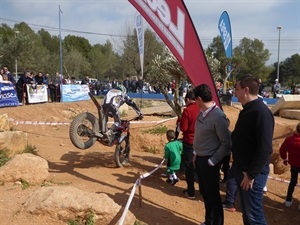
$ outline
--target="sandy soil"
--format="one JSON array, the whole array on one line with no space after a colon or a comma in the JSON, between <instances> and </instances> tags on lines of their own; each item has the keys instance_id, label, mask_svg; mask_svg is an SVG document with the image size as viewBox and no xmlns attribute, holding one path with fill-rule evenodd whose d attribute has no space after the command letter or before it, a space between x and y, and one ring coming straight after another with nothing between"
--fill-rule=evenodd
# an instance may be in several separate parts
<instances>
[{"instance_id":1,"label":"sandy soil","mask_svg":"<svg viewBox=\"0 0 300 225\"><path fill-rule=\"evenodd\" d=\"M23 131L28 133L29 137L28 143L37 149L38 155L46 159L49 163L50 176L48 182L54 185L71 185L80 189L96 193L106 193L118 204L125 206L134 183L138 175L153 170L163 159L163 146L166 142L165 135L156 135L143 132L153 127L163 125L175 129L175 119L165 120L169 117L151 116L154 112L168 111L168 106L161 102L153 102L156 107L144 108L142 110L146 116L142 123L132 124L131 153L130 165L125 168L116 168L113 157L114 147L106 147L98 143L86 150L80 150L73 146L69 139L68 125L36 125L32 124L24 125L15 125L19 121L64 122L70 122L74 116L83 111L88 111L96 115L96 109L90 101L73 103L49 103L23 106L14 108L1 108L0 113L8 113L9 117L14 120L13 125L14 129ZM182 180L174 186L169 185L161 175L165 170L165 165L151 176L142 180L142 205L140 206L139 196L137 191L130 208L138 220L150 225L171 225L175 224L194 225L204 221L204 206L199 192L196 193L196 200L190 200L183 197L182 192L186 186L185 181ZM1 224L66 224L65 222L59 221L46 216L34 216L22 211L22 205L30 193L40 186L32 186L24 190L17 184L6 183L0 186L0 218ZM268 184L268 193L264 199L264 208L267 220L270 225L276 224L280 225L299 224L300 218L300 213L297 209L300 202L300 188L296 186L294 195L295 199L293 206L287 209L283 204L288 185L286 182L269 179ZM284 166L278 156L278 149L284 138L293 132L295 125L298 121L276 118L276 125L274 137L274 152L272 160L276 174L270 176L289 181L289 168ZM225 225L237 225L242 224L241 215L239 211L233 213L225 211ZM231 107L225 106L224 110L231 121L231 130L233 128L239 112L239 106ZM225 193L225 185L221 183L222 197ZM128 117L133 116L135 112L128 110Z\"/></svg>"}]
</instances>

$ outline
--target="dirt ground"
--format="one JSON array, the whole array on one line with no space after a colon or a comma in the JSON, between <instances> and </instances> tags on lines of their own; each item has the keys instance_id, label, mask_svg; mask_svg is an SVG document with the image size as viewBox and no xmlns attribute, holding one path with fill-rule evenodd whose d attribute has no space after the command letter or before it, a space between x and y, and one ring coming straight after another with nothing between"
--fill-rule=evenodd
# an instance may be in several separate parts
<instances>
[{"instance_id":1,"label":"dirt ground","mask_svg":"<svg viewBox=\"0 0 300 225\"><path fill-rule=\"evenodd\" d=\"M48 103L0 109L0 114L7 113L13 121L13 128L28 133L28 144L35 146L39 156L48 160L50 176L48 182L52 185L70 185L83 190L96 193L105 193L120 205L125 206L134 183L139 173L143 174L152 170L163 160L163 146L166 142L165 135L156 135L143 132L157 126L164 125L171 129L175 128L175 119L167 119L171 117L154 116L151 114L169 109L164 102L152 102L155 107L143 108L142 112L146 115L142 122L132 124L131 151L130 165L125 168L116 168L113 160L114 147L106 147L98 143L86 150L80 150L73 146L69 139L69 125L38 125L30 124L24 125L15 123L20 121L61 122L70 122L74 116L83 111L88 111L96 115L96 107L89 101L72 103ZM187 184L182 180L174 186L167 184L161 174L165 172L165 164L152 175L142 180L142 203L140 207L138 190L129 208L140 222L151 225L172 225L176 224L189 225L195 225L204 222L204 206L199 192L196 193L196 200L190 200L181 195ZM272 157L275 173L268 181L268 192L264 199L264 210L269 225L281 225L300 224L300 211L296 210L300 202L300 188L296 186L294 194L294 203L291 208L287 208L283 205L288 184L282 180L289 180L289 167L284 166L278 155L278 149L284 138L292 133L298 121L275 117L276 123L274 138L274 152ZM6 183L0 186L0 218L1 224L47 224L51 225L66 224L66 222L59 221L48 216L35 216L22 211L22 206L29 194L40 186L31 186L24 190L17 184ZM225 210L225 225L237 225L242 224L241 214L239 210L233 213ZM240 110L239 106L224 106L224 110L231 121L230 129L232 130ZM220 183L222 198L225 194L225 185ZM130 109L127 114L128 118L135 113ZM280 177L281 181L273 180Z\"/></svg>"}]
</instances>

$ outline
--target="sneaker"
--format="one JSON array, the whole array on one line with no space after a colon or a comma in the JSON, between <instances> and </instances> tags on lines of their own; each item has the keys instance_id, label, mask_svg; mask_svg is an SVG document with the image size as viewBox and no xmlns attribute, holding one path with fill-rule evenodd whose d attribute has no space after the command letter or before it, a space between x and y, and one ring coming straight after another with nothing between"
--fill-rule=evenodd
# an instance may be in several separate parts
<instances>
[{"instance_id":1,"label":"sneaker","mask_svg":"<svg viewBox=\"0 0 300 225\"><path fill-rule=\"evenodd\" d=\"M187 198L191 200L194 200L195 198L195 196L190 196L189 197L188 192L189 191L185 190L183 191L183 195Z\"/></svg>"},{"instance_id":2,"label":"sneaker","mask_svg":"<svg viewBox=\"0 0 300 225\"><path fill-rule=\"evenodd\" d=\"M265 195L266 196L268 192L267 186L266 185L263 189L263 195Z\"/></svg>"},{"instance_id":3,"label":"sneaker","mask_svg":"<svg viewBox=\"0 0 300 225\"><path fill-rule=\"evenodd\" d=\"M166 181L167 183L172 184L173 183L173 179L169 179L169 177Z\"/></svg>"},{"instance_id":4,"label":"sneaker","mask_svg":"<svg viewBox=\"0 0 300 225\"><path fill-rule=\"evenodd\" d=\"M289 208L292 204L292 201L287 201L286 199L285 204L285 206Z\"/></svg>"},{"instance_id":5,"label":"sneaker","mask_svg":"<svg viewBox=\"0 0 300 225\"><path fill-rule=\"evenodd\" d=\"M230 212L234 212L237 210L234 208L235 207L230 204L223 203L222 205L224 210L225 208L225 210Z\"/></svg>"},{"instance_id":6,"label":"sneaker","mask_svg":"<svg viewBox=\"0 0 300 225\"><path fill-rule=\"evenodd\" d=\"M177 179L173 179L173 182L171 184L174 186L178 181L179 183L179 181L178 177Z\"/></svg>"}]
</instances>

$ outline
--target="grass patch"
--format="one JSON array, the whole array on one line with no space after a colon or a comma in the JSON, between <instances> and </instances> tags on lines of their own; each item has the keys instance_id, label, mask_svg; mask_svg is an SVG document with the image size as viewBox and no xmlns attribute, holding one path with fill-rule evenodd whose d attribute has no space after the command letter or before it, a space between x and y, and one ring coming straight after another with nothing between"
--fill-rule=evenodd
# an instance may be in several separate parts
<instances>
[{"instance_id":1,"label":"grass patch","mask_svg":"<svg viewBox=\"0 0 300 225\"><path fill-rule=\"evenodd\" d=\"M135 101L137 105L141 108L148 108L153 106L153 101L151 100L140 99L138 100L136 99Z\"/></svg>"},{"instance_id":2,"label":"grass patch","mask_svg":"<svg viewBox=\"0 0 300 225\"><path fill-rule=\"evenodd\" d=\"M21 185L23 190L29 188L30 185L29 182L28 182L24 180L19 181L21 182Z\"/></svg>"},{"instance_id":3,"label":"grass patch","mask_svg":"<svg viewBox=\"0 0 300 225\"><path fill-rule=\"evenodd\" d=\"M37 155L37 153L36 146L32 145L27 145L22 153L30 153L36 155Z\"/></svg>"},{"instance_id":4,"label":"grass patch","mask_svg":"<svg viewBox=\"0 0 300 225\"><path fill-rule=\"evenodd\" d=\"M0 150L0 167L4 165L5 163L11 159L11 157L9 157L11 151L9 149L5 148L1 149ZM20 154L25 153L30 153L36 155L37 155L37 153L36 146L28 145L27 145L23 151L19 152Z\"/></svg>"},{"instance_id":5,"label":"grass patch","mask_svg":"<svg viewBox=\"0 0 300 225\"><path fill-rule=\"evenodd\" d=\"M91 209L90 209L83 218L79 217L78 217L74 220L70 220L66 223L69 225L94 225L95 223L95 214L93 210Z\"/></svg>"},{"instance_id":6,"label":"grass patch","mask_svg":"<svg viewBox=\"0 0 300 225\"><path fill-rule=\"evenodd\" d=\"M145 130L143 130L142 133L155 134L160 134L158 135L166 134L166 133L168 129L166 126L160 126L162 125L149 129Z\"/></svg>"},{"instance_id":7,"label":"grass patch","mask_svg":"<svg viewBox=\"0 0 300 225\"><path fill-rule=\"evenodd\" d=\"M144 151L150 153L155 154L159 153L159 149L158 149L155 147L146 147L145 146Z\"/></svg>"},{"instance_id":8,"label":"grass patch","mask_svg":"<svg viewBox=\"0 0 300 225\"><path fill-rule=\"evenodd\" d=\"M134 224L135 225L148 225L148 224L138 220L136 220Z\"/></svg>"},{"instance_id":9,"label":"grass patch","mask_svg":"<svg viewBox=\"0 0 300 225\"><path fill-rule=\"evenodd\" d=\"M2 149L0 151L0 167L4 165L4 164L12 158L9 157L9 153L10 151L6 148Z\"/></svg>"},{"instance_id":10,"label":"grass patch","mask_svg":"<svg viewBox=\"0 0 300 225\"><path fill-rule=\"evenodd\" d=\"M46 187L54 185L65 186L71 185L73 183L69 182L55 181L51 179L52 180L44 181L41 185L41 187Z\"/></svg>"}]
</instances>

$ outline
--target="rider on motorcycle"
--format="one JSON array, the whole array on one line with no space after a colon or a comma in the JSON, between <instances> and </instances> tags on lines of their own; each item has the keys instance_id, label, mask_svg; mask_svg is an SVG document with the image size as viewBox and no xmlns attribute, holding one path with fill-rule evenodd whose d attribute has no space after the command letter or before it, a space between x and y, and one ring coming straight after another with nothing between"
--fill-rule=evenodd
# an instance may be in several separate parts
<instances>
[{"instance_id":1,"label":"rider on motorcycle","mask_svg":"<svg viewBox=\"0 0 300 225\"><path fill-rule=\"evenodd\" d=\"M115 132L120 125L121 125L121 121L119 111L120 106L124 104L125 103L133 108L136 112L137 113L140 120L144 117L143 116L139 108L138 107L126 93L126 89L123 85L119 84L116 88L109 90L102 102L102 108L104 113L104 117L103 124L104 122L104 127L107 127L108 117L113 117L114 119L114 123L110 128L105 134L110 144L112 144L115 140Z\"/></svg>"}]
</instances>

